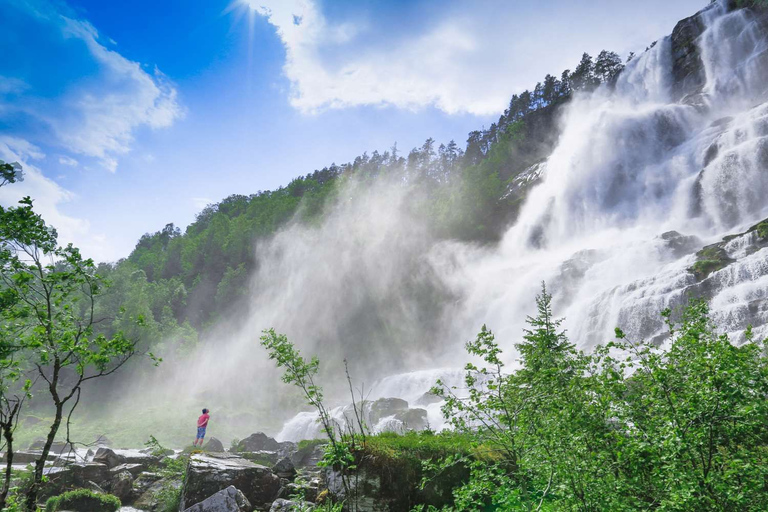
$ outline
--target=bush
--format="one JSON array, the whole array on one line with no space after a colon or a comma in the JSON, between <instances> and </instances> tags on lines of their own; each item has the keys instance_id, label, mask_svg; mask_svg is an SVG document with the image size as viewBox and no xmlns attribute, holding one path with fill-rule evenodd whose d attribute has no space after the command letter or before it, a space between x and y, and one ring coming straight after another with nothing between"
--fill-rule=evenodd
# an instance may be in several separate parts
<instances>
[{"instance_id":1,"label":"bush","mask_svg":"<svg viewBox=\"0 0 768 512\"><path fill-rule=\"evenodd\" d=\"M58 510L69 510L95 512L115 512L121 507L121 503L120 499L113 495L97 493L87 489L76 489L51 498L46 501L45 512L55 512Z\"/></svg>"}]
</instances>

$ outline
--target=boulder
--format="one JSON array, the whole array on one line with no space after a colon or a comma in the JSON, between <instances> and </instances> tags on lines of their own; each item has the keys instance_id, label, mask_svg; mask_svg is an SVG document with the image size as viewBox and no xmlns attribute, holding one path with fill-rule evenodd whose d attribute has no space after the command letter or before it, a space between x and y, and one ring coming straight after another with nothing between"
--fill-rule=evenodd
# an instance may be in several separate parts
<instances>
[{"instance_id":1,"label":"boulder","mask_svg":"<svg viewBox=\"0 0 768 512\"><path fill-rule=\"evenodd\" d=\"M420 397L416 400L416 405L421 405L426 406L430 405L434 403L438 403L443 401L443 398L435 394L427 392Z\"/></svg>"},{"instance_id":2,"label":"boulder","mask_svg":"<svg viewBox=\"0 0 768 512\"><path fill-rule=\"evenodd\" d=\"M419 408L415 408L399 412L395 414L394 419L400 421L403 425L403 430L414 430L418 431L425 430L428 425L427 410Z\"/></svg>"},{"instance_id":3,"label":"boulder","mask_svg":"<svg viewBox=\"0 0 768 512\"><path fill-rule=\"evenodd\" d=\"M296 469L293 463L289 457L285 457L280 460L273 466L272 470L278 477L283 478L289 480L293 480L297 473Z\"/></svg>"},{"instance_id":4,"label":"boulder","mask_svg":"<svg viewBox=\"0 0 768 512\"><path fill-rule=\"evenodd\" d=\"M268 468L231 454L211 454L194 454L190 458L185 481L181 496L181 510L185 509L204 500L215 493L229 486L234 486L242 492L256 510L268 510L271 503L276 497L280 488L280 479Z\"/></svg>"},{"instance_id":5,"label":"boulder","mask_svg":"<svg viewBox=\"0 0 768 512\"><path fill-rule=\"evenodd\" d=\"M159 479L145 488L145 489L136 500L133 505L135 509L151 511L156 511L160 509L161 505L158 499L158 493L167 486L178 490L181 486L181 483L177 481L172 481L164 479ZM138 492L138 487L137 483L141 479L137 479L134 483L134 492Z\"/></svg>"},{"instance_id":6,"label":"boulder","mask_svg":"<svg viewBox=\"0 0 768 512\"><path fill-rule=\"evenodd\" d=\"M127 471L121 471L115 475L110 483L110 489L111 493L119 498L123 503L130 501L133 495L133 485L134 477Z\"/></svg>"},{"instance_id":7,"label":"boulder","mask_svg":"<svg viewBox=\"0 0 768 512\"><path fill-rule=\"evenodd\" d=\"M194 505L186 509L185 512L250 512L252 508L248 500L242 492L233 486L230 486L212 495L201 502Z\"/></svg>"},{"instance_id":8,"label":"boulder","mask_svg":"<svg viewBox=\"0 0 768 512\"><path fill-rule=\"evenodd\" d=\"M142 473L147 469L145 465L141 464L129 464L127 463L118 465L110 469L110 473L114 476L123 472L127 472L134 478L138 477Z\"/></svg>"},{"instance_id":9,"label":"boulder","mask_svg":"<svg viewBox=\"0 0 768 512\"><path fill-rule=\"evenodd\" d=\"M203 450L207 452L223 452L225 451L223 443L215 437L211 437L204 447Z\"/></svg>"},{"instance_id":10,"label":"boulder","mask_svg":"<svg viewBox=\"0 0 768 512\"><path fill-rule=\"evenodd\" d=\"M48 468L45 473L49 480L49 485L50 489L59 491L81 487L87 487L90 481L100 486L108 482L110 475L107 466L103 464L90 462L75 462L62 467L52 468Z\"/></svg>"},{"instance_id":11,"label":"boulder","mask_svg":"<svg viewBox=\"0 0 768 512\"><path fill-rule=\"evenodd\" d=\"M26 464L33 463L42 456L42 451L19 451L14 453L13 464ZM49 453L47 460L52 462L58 458L54 453ZM4 452L0 458L0 462L7 462L7 454Z\"/></svg>"},{"instance_id":12,"label":"boulder","mask_svg":"<svg viewBox=\"0 0 768 512\"><path fill-rule=\"evenodd\" d=\"M119 455L109 448L103 447L99 447L93 457L93 462L104 464L110 469L127 462L124 456Z\"/></svg>"},{"instance_id":13,"label":"boulder","mask_svg":"<svg viewBox=\"0 0 768 512\"><path fill-rule=\"evenodd\" d=\"M313 503L303 501L293 501L280 498L280 499L275 500L269 510L269 512L301 512L314 510L315 506Z\"/></svg>"},{"instance_id":14,"label":"boulder","mask_svg":"<svg viewBox=\"0 0 768 512\"><path fill-rule=\"evenodd\" d=\"M396 413L407 410L409 406L407 401L399 398L381 398L371 403L369 412L368 413L368 422L370 427L374 427L380 420L386 417L395 415Z\"/></svg>"},{"instance_id":15,"label":"boulder","mask_svg":"<svg viewBox=\"0 0 768 512\"><path fill-rule=\"evenodd\" d=\"M322 444L308 445L303 448L298 450L291 455L291 460L295 467L301 468L308 467L315 467L319 461L324 457L326 444Z\"/></svg>"},{"instance_id":16,"label":"boulder","mask_svg":"<svg viewBox=\"0 0 768 512\"><path fill-rule=\"evenodd\" d=\"M257 432L240 441L238 451L246 451L251 452L267 450L270 451L277 451L281 449L281 444L274 439L261 432Z\"/></svg>"}]
</instances>

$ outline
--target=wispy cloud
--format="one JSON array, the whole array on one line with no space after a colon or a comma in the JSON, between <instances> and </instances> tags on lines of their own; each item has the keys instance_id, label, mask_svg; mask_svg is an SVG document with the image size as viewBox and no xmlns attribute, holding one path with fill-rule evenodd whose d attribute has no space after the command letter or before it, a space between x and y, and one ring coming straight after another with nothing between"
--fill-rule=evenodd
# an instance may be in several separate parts
<instances>
[{"instance_id":1,"label":"wispy cloud","mask_svg":"<svg viewBox=\"0 0 768 512\"><path fill-rule=\"evenodd\" d=\"M703 6L705 0L681 0L673 6L663 0L651 0L643 4L598 0L589 3L557 1L531 9L525 2L482 0L470 3L444 1L439 9L423 9L418 23L404 24L402 18L387 21L375 20L338 21L327 18L316 0L251 0L250 5L274 26L286 49L285 74L292 86L290 101L299 110L310 113L329 108L343 108L364 105L388 105L411 109L432 105L448 113L495 114L504 109L512 93L531 88L548 73L557 73L576 64L583 51L597 52L603 48L625 52L635 50L670 31L675 21Z\"/></svg>"},{"instance_id":2,"label":"wispy cloud","mask_svg":"<svg viewBox=\"0 0 768 512\"><path fill-rule=\"evenodd\" d=\"M65 156L61 156L58 160L61 165L75 167L79 164L77 160L73 158Z\"/></svg>"},{"instance_id":3,"label":"wispy cloud","mask_svg":"<svg viewBox=\"0 0 768 512\"><path fill-rule=\"evenodd\" d=\"M106 237L102 234L92 232L90 223L86 220L68 215L61 208L67 203L75 199L75 195L44 175L37 162L46 157L40 148L21 138L0 135L0 159L7 162L18 162L22 164L24 175L23 181L0 188L0 204L11 205L26 195L32 197L36 211L41 214L47 223L56 228L59 235L59 242L63 244L74 242L82 249L85 255L101 261L113 260L120 256L112 251L109 244L105 244Z\"/></svg>"},{"instance_id":4,"label":"wispy cloud","mask_svg":"<svg viewBox=\"0 0 768 512\"><path fill-rule=\"evenodd\" d=\"M33 119L37 126L45 126L51 132L54 143L73 153L97 159L105 169L114 172L117 168L120 156L131 150L135 130L144 125L154 129L171 126L184 112L179 102L177 90L170 80L157 69L147 71L140 63L128 59L106 46L113 44L100 36L96 28L86 20L77 18L75 14L63 4L40 0L9 5L0 1L0 10L16 8L41 33L48 34L41 45L14 49L25 53L24 59L32 63L40 56L35 53L51 51L45 45L56 45L55 51L65 53L69 59L93 70L81 79L67 82L53 74L45 74L45 83L30 81L24 76L3 77L0 81L0 92L12 92L17 95L11 100L0 97L0 113L23 114ZM39 90L58 89L58 95L42 94ZM28 137L37 137L40 133L30 133ZM15 30L12 25L3 30ZM82 44L70 44L75 40Z\"/></svg>"}]
</instances>

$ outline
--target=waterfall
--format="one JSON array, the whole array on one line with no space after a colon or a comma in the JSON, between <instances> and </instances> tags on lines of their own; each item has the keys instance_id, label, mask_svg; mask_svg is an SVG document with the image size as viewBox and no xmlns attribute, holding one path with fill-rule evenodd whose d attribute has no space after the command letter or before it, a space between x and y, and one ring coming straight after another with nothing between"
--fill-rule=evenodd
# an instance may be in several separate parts
<instances>
[{"instance_id":1,"label":"waterfall","mask_svg":"<svg viewBox=\"0 0 768 512\"><path fill-rule=\"evenodd\" d=\"M665 343L665 328L659 312L684 304L690 295L708 298L716 324L739 344L749 323L757 337L768 336L768 247L747 229L768 216L768 45L766 23L745 10L730 11L722 0L687 21L695 34L683 45L696 53L680 57L679 31L663 39L629 62L615 83L574 97L564 109L559 140L549 158L514 179L521 183L535 179L516 220L496 247L435 240L401 183L388 184L382 177L372 187L349 179L331 210L316 227L292 224L255 250L259 267L252 281L250 312L241 327L218 326L192 364L179 369L164 387L184 400L188 395L237 410L244 403L254 403L257 410L274 410L280 440L318 437L319 430L314 413L305 411L283 424L283 412L295 412L301 404L287 389L257 341L259 331L270 326L287 335L305 355L320 356L322 385L337 422L349 413L348 392L341 361L348 358L355 386L364 381L372 399L398 397L425 411L431 428L442 428L438 402L420 400L439 377L461 385L461 368L468 358L462 347L485 323L494 332L510 368L514 368L515 350L543 280L553 294L555 315L564 318L570 340L584 351L611 340L617 325L632 339ZM731 263L703 278L690 272L700 249L739 232L720 247ZM206 374L215 367L218 385L195 377ZM373 428L391 428L393 418L383 417Z\"/></svg>"}]
</instances>

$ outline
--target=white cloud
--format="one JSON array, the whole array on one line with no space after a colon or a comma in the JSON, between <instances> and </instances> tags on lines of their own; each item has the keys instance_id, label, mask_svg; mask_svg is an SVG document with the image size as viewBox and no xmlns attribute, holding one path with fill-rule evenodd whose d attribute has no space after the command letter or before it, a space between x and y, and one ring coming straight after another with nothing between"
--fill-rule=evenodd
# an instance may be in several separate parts
<instances>
[{"instance_id":1,"label":"white cloud","mask_svg":"<svg viewBox=\"0 0 768 512\"><path fill-rule=\"evenodd\" d=\"M76 159L69 157L65 156L61 156L58 160L60 164L67 166L76 167L77 167L79 163Z\"/></svg>"},{"instance_id":2,"label":"white cloud","mask_svg":"<svg viewBox=\"0 0 768 512\"><path fill-rule=\"evenodd\" d=\"M113 172L117 169L119 158L131 150L135 129L144 126L154 129L167 127L183 115L176 88L158 69L148 72L137 62L128 59L105 46L97 30L86 20L78 19L62 4L53 4L42 0L33 4L21 4L17 5L40 24L39 30L56 34L61 42L55 51L71 53L71 57L95 69L80 80L61 84L62 92L54 98L36 96L36 83L27 84L19 78L0 80L0 92L7 89L20 94L11 101L0 101L0 115L5 110L22 112L47 126L53 133L54 142L72 153L96 158L103 168ZM31 47L23 50L29 52L28 59L35 60L35 51L47 51L46 48L35 49ZM56 83L56 77L51 75L43 88ZM67 44L66 40L78 40L83 44ZM54 37L43 39L48 44L57 41Z\"/></svg>"},{"instance_id":3,"label":"white cloud","mask_svg":"<svg viewBox=\"0 0 768 512\"><path fill-rule=\"evenodd\" d=\"M20 79L11 77L7 77L0 75L0 94L17 94L22 92L28 88L28 84L24 81Z\"/></svg>"},{"instance_id":4,"label":"white cloud","mask_svg":"<svg viewBox=\"0 0 768 512\"><path fill-rule=\"evenodd\" d=\"M116 260L120 255L114 253L106 242L106 235L92 232L90 223L86 220L70 216L62 212L62 206L75 199L75 195L45 176L35 162L46 157L41 150L36 146L23 139L7 136L0 136L0 160L8 162L19 162L23 169L23 181L0 187L0 203L7 206L14 204L25 195L33 198L35 209L45 220L50 225L57 229L60 244L75 243L82 251L85 256L100 261Z\"/></svg>"},{"instance_id":5,"label":"white cloud","mask_svg":"<svg viewBox=\"0 0 768 512\"><path fill-rule=\"evenodd\" d=\"M431 9L422 23L412 24L419 29L404 29L393 26L391 32L377 26L379 19L366 23L331 22L324 16L315 0L252 0L248 3L274 26L286 49L285 75L291 82L291 104L301 111L310 113L329 108L342 108L363 105L389 105L412 109L432 105L448 113L494 114L503 110L512 94L532 87L548 73L558 73L577 64L583 50L595 54L603 49L625 52L644 48L646 44L670 31L675 21L702 8L705 0L682 0L672 5L662 0L650 0L644 3L597 0L591 3L555 1L550 4L539 4L532 10L526 2L477 1L470 4L444 2L439 11ZM379 32L370 37L370 32L372 27Z\"/></svg>"}]
</instances>

